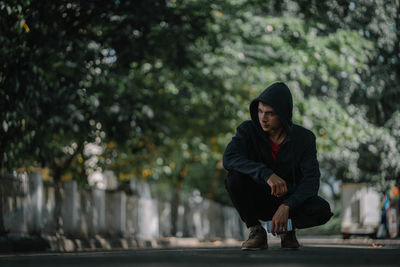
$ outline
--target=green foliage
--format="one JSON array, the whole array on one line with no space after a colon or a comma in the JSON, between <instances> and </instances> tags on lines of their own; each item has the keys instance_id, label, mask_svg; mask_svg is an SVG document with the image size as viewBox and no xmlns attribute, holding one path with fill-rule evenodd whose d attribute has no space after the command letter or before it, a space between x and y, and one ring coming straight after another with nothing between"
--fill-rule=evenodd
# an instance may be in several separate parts
<instances>
[{"instance_id":1,"label":"green foliage","mask_svg":"<svg viewBox=\"0 0 400 267\"><path fill-rule=\"evenodd\" d=\"M298 14L301 14L307 20L311 19L325 25L320 34L328 34L339 31L337 30L358 32L363 39L374 43L374 49L368 54L368 68L358 72L359 79L352 79L349 77L342 77L339 81L340 94L344 96L337 100L344 105L352 104L356 104L366 110L366 119L376 125L383 126L394 114L399 108L400 89L398 72L400 67L399 54L399 48L400 34L399 29L400 23L399 14L399 1L385 1L381 0L377 1L366 0L356 1L304 1L296 1L298 5ZM365 53L363 49L357 53Z\"/></svg>"},{"instance_id":2,"label":"green foliage","mask_svg":"<svg viewBox=\"0 0 400 267\"><path fill-rule=\"evenodd\" d=\"M220 163L223 152L239 122L249 118L248 103L271 83L278 80L287 82L292 90L295 102L294 121L313 130L317 136L318 152L324 182L339 181L360 181L376 184L383 190L400 174L398 159L400 134L399 109L399 23L397 2L373 1L221 1L208 2L187 0L183 1L13 1L0 1L0 63L0 167L9 170L38 163L53 169L65 167L63 171L73 173L81 179L88 171L85 162L89 160L79 148L82 144L95 143L103 147L104 153L98 157L98 167L115 171L121 180L138 177L174 185L200 188L202 194L227 203L223 182L225 173Z\"/></svg>"}]
</instances>

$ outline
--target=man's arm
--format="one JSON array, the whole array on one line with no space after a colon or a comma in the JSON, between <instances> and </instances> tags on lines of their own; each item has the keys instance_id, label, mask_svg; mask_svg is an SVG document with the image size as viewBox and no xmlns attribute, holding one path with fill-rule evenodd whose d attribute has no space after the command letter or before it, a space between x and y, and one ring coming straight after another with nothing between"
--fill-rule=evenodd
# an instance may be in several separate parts
<instances>
[{"instance_id":1,"label":"man's arm","mask_svg":"<svg viewBox=\"0 0 400 267\"><path fill-rule=\"evenodd\" d=\"M290 207L285 204L281 204L278 208L273 217L271 221L271 233L274 235L281 233L287 232L287 226Z\"/></svg>"},{"instance_id":2,"label":"man's arm","mask_svg":"<svg viewBox=\"0 0 400 267\"><path fill-rule=\"evenodd\" d=\"M295 192L279 206L272 219L271 227L271 231L273 234L287 231L287 222L289 214L289 210L296 207L300 205L308 198L318 194L317 193L319 188L319 182L320 174L319 167L316 155L316 148L315 137L316 136L312 135L307 143L307 148L302 158L300 165L303 176Z\"/></svg>"},{"instance_id":3,"label":"man's arm","mask_svg":"<svg viewBox=\"0 0 400 267\"><path fill-rule=\"evenodd\" d=\"M315 139L316 139L313 133L306 142L307 148L300 162L300 166L303 176L298 185L295 192L286 199L283 203L290 207L290 208L294 208L300 205L307 199L313 196L317 195L319 187L320 179L320 172L317 157L316 144Z\"/></svg>"},{"instance_id":4,"label":"man's arm","mask_svg":"<svg viewBox=\"0 0 400 267\"><path fill-rule=\"evenodd\" d=\"M273 174L273 171L267 167L264 163L259 162L248 159L248 155L249 143L248 137L245 132L242 123L237 129L236 135L232 139L228 145L224 153L223 158L223 165L225 169L229 170L231 169L250 176L259 184L266 184L266 180Z\"/></svg>"}]
</instances>

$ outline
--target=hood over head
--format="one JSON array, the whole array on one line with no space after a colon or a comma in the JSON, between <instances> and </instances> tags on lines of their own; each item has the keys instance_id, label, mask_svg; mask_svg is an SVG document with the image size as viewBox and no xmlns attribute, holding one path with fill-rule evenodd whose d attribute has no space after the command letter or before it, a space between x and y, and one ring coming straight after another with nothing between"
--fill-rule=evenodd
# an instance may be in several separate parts
<instances>
[{"instance_id":1,"label":"hood over head","mask_svg":"<svg viewBox=\"0 0 400 267\"><path fill-rule=\"evenodd\" d=\"M273 107L287 133L289 133L293 124L292 121L292 116L293 104L292 95L289 89L285 83L281 82L276 82L271 85L262 92L260 96L253 100L250 105L250 110L251 118L253 122L257 127L257 128L262 130L258 117L258 102L260 101L267 105Z\"/></svg>"}]
</instances>

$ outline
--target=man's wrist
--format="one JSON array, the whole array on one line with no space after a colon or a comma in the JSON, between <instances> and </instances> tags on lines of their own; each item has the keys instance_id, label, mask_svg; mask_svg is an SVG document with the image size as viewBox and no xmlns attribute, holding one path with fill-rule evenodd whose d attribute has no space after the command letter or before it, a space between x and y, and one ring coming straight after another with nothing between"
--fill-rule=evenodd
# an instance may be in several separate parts
<instances>
[{"instance_id":1,"label":"man's wrist","mask_svg":"<svg viewBox=\"0 0 400 267\"><path fill-rule=\"evenodd\" d=\"M275 173L271 173L270 175L266 177L265 181L267 182L274 174Z\"/></svg>"},{"instance_id":2,"label":"man's wrist","mask_svg":"<svg viewBox=\"0 0 400 267\"><path fill-rule=\"evenodd\" d=\"M285 209L290 210L290 206L284 203L282 203L281 206L283 206Z\"/></svg>"}]
</instances>

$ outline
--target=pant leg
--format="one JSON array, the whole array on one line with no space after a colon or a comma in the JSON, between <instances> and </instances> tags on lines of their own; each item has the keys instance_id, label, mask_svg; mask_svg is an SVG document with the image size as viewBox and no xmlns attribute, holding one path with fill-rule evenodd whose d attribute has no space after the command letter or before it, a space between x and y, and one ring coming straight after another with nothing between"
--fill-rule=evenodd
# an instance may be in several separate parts
<instances>
[{"instance_id":1,"label":"pant leg","mask_svg":"<svg viewBox=\"0 0 400 267\"><path fill-rule=\"evenodd\" d=\"M319 196L315 196L308 199L301 205L290 212L290 216L292 219L294 226L299 229L312 227L325 224L331 218L333 214L331 211L330 206L328 202Z\"/></svg>"},{"instance_id":2,"label":"pant leg","mask_svg":"<svg viewBox=\"0 0 400 267\"><path fill-rule=\"evenodd\" d=\"M249 227L259 224L259 220L271 220L278 207L282 203L283 199L278 198L271 196L271 192L269 186L258 184L249 176L243 174L236 171L230 170L225 181L225 185L234 206L237 210L241 218L246 224Z\"/></svg>"}]
</instances>

